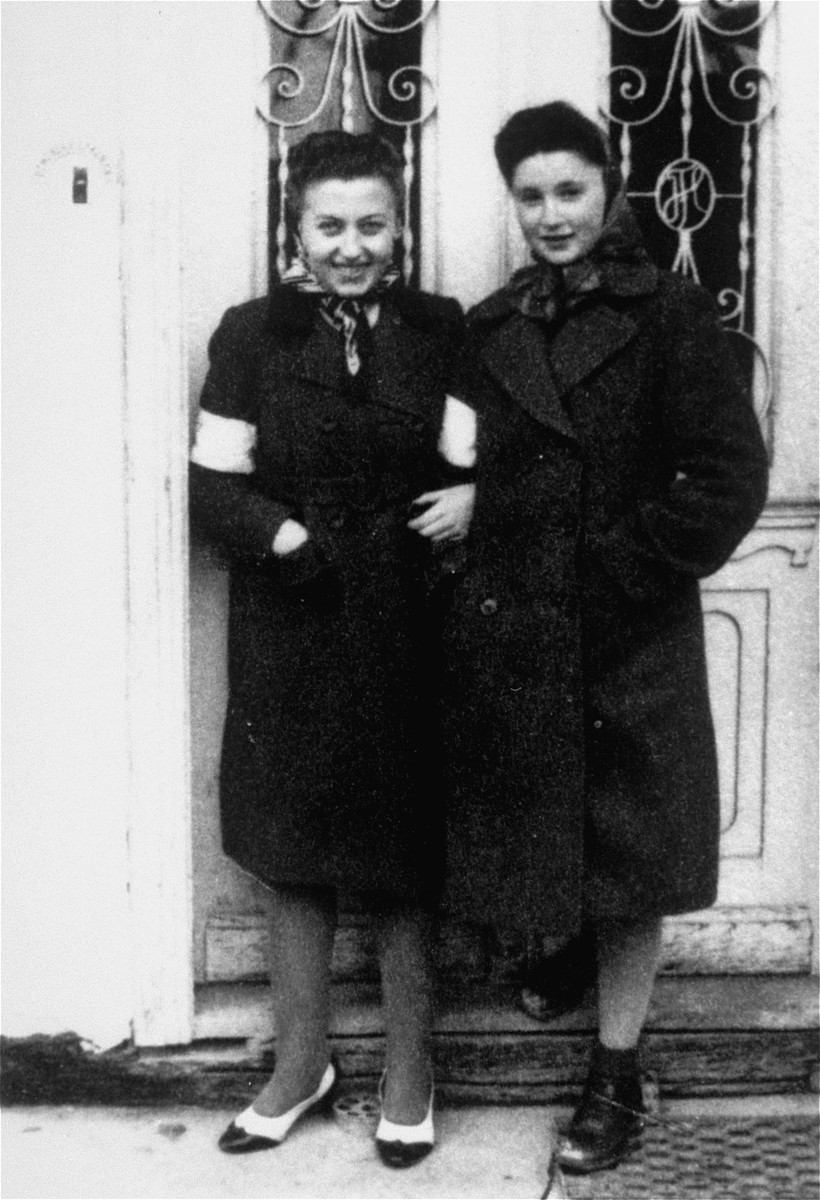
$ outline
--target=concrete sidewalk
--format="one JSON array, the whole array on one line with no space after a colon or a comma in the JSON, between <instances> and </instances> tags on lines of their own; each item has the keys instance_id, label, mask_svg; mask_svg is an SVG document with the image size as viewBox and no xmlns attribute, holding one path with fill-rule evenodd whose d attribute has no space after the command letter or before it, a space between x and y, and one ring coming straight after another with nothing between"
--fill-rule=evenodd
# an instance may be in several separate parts
<instances>
[{"instance_id":1,"label":"concrete sidewalk","mask_svg":"<svg viewBox=\"0 0 820 1200\"><path fill-rule=\"evenodd\" d=\"M309 1117L297 1125L280 1148L245 1156L227 1156L216 1148L216 1140L232 1114L187 1108L169 1110L59 1107L5 1109L2 1115L2 1194L5 1200L113 1200L119 1198L214 1200L220 1198L283 1200L375 1200L379 1198L530 1198L542 1195L551 1147L551 1114L541 1109L486 1108L448 1109L436 1115L437 1148L425 1161L406 1171L394 1171L380 1164L372 1141L376 1122L368 1116Z\"/></svg>"},{"instance_id":2,"label":"concrete sidewalk","mask_svg":"<svg viewBox=\"0 0 820 1200\"><path fill-rule=\"evenodd\" d=\"M372 1141L376 1116L372 1106L305 1118L278 1150L233 1158L217 1151L216 1139L233 1113L190 1108L12 1107L2 1112L2 1196L7 1200L120 1200L216 1200L223 1197L241 1200L391 1200L395 1198L449 1200L537 1200L544 1188L556 1122L568 1116L566 1110L538 1107L445 1108L436 1115L437 1147L431 1156L409 1171L391 1171L378 1161ZM805 1096L664 1103L662 1118L671 1125L700 1120L733 1118L751 1126L758 1119L809 1120L817 1117L817 1097ZM618 1195L615 1171L591 1180L564 1180L567 1196ZM804 1187L771 1193L771 1200L802 1200L816 1193ZM693 1192L681 1183L680 1196L700 1195L703 1200L724 1200L727 1190ZM768 1197L769 1191L762 1178L759 1186L747 1195ZM553 1194L556 1200L565 1193L560 1185Z\"/></svg>"}]
</instances>

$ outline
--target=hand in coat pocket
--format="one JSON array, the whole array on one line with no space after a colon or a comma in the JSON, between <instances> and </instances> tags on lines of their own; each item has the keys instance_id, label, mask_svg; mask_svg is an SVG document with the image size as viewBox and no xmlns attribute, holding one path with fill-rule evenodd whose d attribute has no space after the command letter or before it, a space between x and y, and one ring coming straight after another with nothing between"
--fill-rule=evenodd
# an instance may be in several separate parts
<instances>
[{"instance_id":1,"label":"hand in coat pocket","mask_svg":"<svg viewBox=\"0 0 820 1200\"><path fill-rule=\"evenodd\" d=\"M284 557L297 550L309 540L308 530L298 521L288 518L282 523L273 539L272 546L273 553L278 557Z\"/></svg>"}]
</instances>

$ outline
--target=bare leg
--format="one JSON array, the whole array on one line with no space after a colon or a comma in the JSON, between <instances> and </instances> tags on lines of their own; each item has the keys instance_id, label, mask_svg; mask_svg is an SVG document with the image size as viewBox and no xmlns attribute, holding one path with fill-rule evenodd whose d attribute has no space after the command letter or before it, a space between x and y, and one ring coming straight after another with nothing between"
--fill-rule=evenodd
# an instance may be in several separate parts
<instances>
[{"instance_id":1,"label":"bare leg","mask_svg":"<svg viewBox=\"0 0 820 1200\"><path fill-rule=\"evenodd\" d=\"M262 1116L280 1116L317 1089L328 1061L327 1039L330 1011L330 967L336 923L336 903L334 893L326 889L282 887L274 892L271 903L270 926L270 972L276 1028L276 1063L274 1075L253 1103L253 1109Z\"/></svg>"},{"instance_id":2,"label":"bare leg","mask_svg":"<svg viewBox=\"0 0 820 1200\"><path fill-rule=\"evenodd\" d=\"M611 1049L631 1049L637 1045L647 1014L660 957L662 922L661 918L650 918L633 924L603 926L598 928L598 976L599 1034L602 1045Z\"/></svg>"},{"instance_id":3,"label":"bare leg","mask_svg":"<svg viewBox=\"0 0 820 1200\"><path fill-rule=\"evenodd\" d=\"M653 919L637 922L600 926L597 931L599 1008L599 1043L594 1047L584 1095L557 1154L558 1162L570 1173L584 1174L617 1166L638 1142L643 1124L643 1108L638 1059L638 1041L645 1022L658 965L662 924L661 919Z\"/></svg>"},{"instance_id":4,"label":"bare leg","mask_svg":"<svg viewBox=\"0 0 820 1200\"><path fill-rule=\"evenodd\" d=\"M393 1123L411 1125L422 1123L427 1113L432 1079L431 1050L434 980L432 961L432 918L426 911L415 907L396 905L382 910L380 926L380 955L386 1039L384 1114Z\"/></svg>"}]
</instances>

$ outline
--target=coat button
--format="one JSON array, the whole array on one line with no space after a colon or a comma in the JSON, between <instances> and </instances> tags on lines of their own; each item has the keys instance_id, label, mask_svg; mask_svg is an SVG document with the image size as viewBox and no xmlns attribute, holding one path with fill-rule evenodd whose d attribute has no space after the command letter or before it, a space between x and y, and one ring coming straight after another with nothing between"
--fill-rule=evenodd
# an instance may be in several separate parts
<instances>
[{"instance_id":1,"label":"coat button","mask_svg":"<svg viewBox=\"0 0 820 1200\"><path fill-rule=\"evenodd\" d=\"M480 611L483 615L488 616L495 614L498 608L498 603L496 599L491 597L482 600L479 606Z\"/></svg>"},{"instance_id":2,"label":"coat button","mask_svg":"<svg viewBox=\"0 0 820 1200\"><path fill-rule=\"evenodd\" d=\"M599 719L593 720L593 728L596 730L600 730L603 726L603 722Z\"/></svg>"}]
</instances>

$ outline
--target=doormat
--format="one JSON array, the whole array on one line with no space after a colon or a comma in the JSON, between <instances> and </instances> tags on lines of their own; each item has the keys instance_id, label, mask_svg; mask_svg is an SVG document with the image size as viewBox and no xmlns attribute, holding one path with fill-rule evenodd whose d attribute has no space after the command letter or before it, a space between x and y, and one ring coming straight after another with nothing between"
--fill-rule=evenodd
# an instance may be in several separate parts
<instances>
[{"instance_id":1,"label":"doormat","mask_svg":"<svg viewBox=\"0 0 820 1200\"><path fill-rule=\"evenodd\" d=\"M820 1197L818 1140L820 1121L811 1117L740 1118L702 1118L646 1126L642 1148L615 1170L587 1176L562 1176L566 1195L573 1200L816 1200Z\"/></svg>"}]
</instances>

